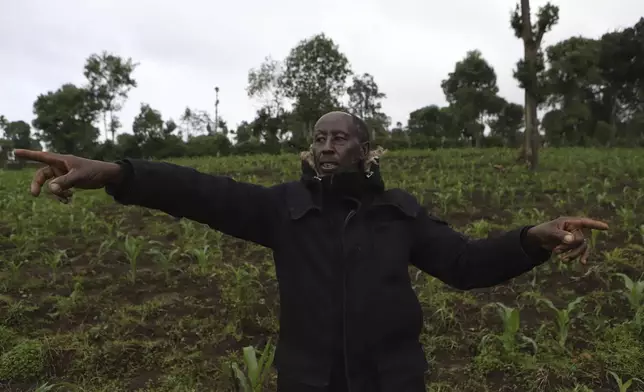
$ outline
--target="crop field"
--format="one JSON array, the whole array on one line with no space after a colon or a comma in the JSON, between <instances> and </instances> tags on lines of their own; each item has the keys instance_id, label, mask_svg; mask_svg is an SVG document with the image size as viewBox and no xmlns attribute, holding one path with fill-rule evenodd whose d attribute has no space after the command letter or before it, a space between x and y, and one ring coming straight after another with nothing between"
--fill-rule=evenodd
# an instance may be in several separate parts
<instances>
[{"instance_id":1,"label":"crop field","mask_svg":"<svg viewBox=\"0 0 644 392\"><path fill-rule=\"evenodd\" d=\"M78 191L68 206L48 197L33 198L27 193L33 170L0 172L0 391L44 390L64 381L83 391L134 391L175 392L232 390L231 361L245 371L242 348L253 345L259 350L277 338L279 301L271 254L261 247L223 235L200 224L175 219L157 211L117 205L104 191ZM500 391L535 392L644 391L644 349L644 150L545 149L541 154L541 168L536 174L514 164L515 150L455 150L391 152L382 159L382 172L387 186L407 189L432 211L472 237L486 237L517 226L540 223L564 215L583 215L607 221L609 232L591 235L592 254L587 265L555 259L508 283L494 288L464 292L452 289L432 277L409 269L425 313L425 326L422 338L430 364L427 380L429 392L470 392ZM299 178L300 163L295 155L187 159L176 162L240 180L269 185ZM275 375L272 371L263 391L273 391Z\"/></svg>"}]
</instances>

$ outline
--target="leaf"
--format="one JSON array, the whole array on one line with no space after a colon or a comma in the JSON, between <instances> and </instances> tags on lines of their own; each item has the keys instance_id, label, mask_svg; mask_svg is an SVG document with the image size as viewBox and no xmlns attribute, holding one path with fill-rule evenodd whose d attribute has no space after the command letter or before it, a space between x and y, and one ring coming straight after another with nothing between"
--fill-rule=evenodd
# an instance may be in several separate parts
<instances>
[{"instance_id":1,"label":"leaf","mask_svg":"<svg viewBox=\"0 0 644 392\"><path fill-rule=\"evenodd\" d=\"M236 385L240 392L253 392L250 384L247 378L236 363L231 364L231 368L235 377L237 381Z\"/></svg>"},{"instance_id":2,"label":"leaf","mask_svg":"<svg viewBox=\"0 0 644 392\"><path fill-rule=\"evenodd\" d=\"M248 376L250 383L253 387L257 386L257 383L259 379L259 370L256 356L256 352L253 346L243 347L243 354L244 360L246 367Z\"/></svg>"}]
</instances>

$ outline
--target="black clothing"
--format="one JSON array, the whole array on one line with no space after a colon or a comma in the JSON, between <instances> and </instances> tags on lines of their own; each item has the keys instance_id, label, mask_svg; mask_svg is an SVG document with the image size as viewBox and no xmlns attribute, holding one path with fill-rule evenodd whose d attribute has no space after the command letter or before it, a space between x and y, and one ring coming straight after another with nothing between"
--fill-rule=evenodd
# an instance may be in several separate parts
<instances>
[{"instance_id":1,"label":"black clothing","mask_svg":"<svg viewBox=\"0 0 644 392\"><path fill-rule=\"evenodd\" d=\"M269 187L239 182L226 177L204 174L193 169L172 164L131 159L120 162L126 172L120 186L105 189L117 202L161 210L171 215L198 221L229 235L272 248L280 294L280 333L275 362L284 386L288 379L323 390L330 382L333 367L339 357L344 359L344 376L352 392L421 392L425 390L396 386L407 378L413 383L426 370L427 364L419 338L423 321L421 307L411 285L408 266L413 265L453 287L464 290L494 286L526 272L549 259L550 253L535 245L521 242L528 227L518 228L495 238L471 240L450 228L447 223L428 213L411 194L399 189L386 190L377 168L368 178L364 174L346 173L320 178L304 163L302 179ZM376 374L369 379L380 380L376 387L360 386L366 374Z\"/></svg>"}]
</instances>

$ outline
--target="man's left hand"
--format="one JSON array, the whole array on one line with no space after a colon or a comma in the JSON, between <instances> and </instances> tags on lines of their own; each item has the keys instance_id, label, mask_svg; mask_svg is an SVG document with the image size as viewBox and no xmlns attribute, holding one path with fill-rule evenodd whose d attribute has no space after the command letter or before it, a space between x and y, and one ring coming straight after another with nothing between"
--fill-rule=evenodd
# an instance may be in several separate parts
<instances>
[{"instance_id":1,"label":"man's left hand","mask_svg":"<svg viewBox=\"0 0 644 392\"><path fill-rule=\"evenodd\" d=\"M540 246L549 251L559 254L563 260L569 260L579 258L582 264L586 264L590 249L587 239L584 234L584 229L599 230L606 230L609 228L606 223L588 218L578 217L562 217L552 221L540 224L529 229L526 234L528 240Z\"/></svg>"}]
</instances>

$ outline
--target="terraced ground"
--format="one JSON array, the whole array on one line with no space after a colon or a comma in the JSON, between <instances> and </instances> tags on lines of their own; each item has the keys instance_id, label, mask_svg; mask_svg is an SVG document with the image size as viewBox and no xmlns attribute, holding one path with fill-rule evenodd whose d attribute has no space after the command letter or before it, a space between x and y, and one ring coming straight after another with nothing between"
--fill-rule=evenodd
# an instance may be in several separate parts
<instances>
[{"instance_id":1,"label":"terraced ground","mask_svg":"<svg viewBox=\"0 0 644 392\"><path fill-rule=\"evenodd\" d=\"M241 348L250 345L261 347L278 332L279 301L271 256L266 250L184 220L179 221L155 211L117 205L102 191L78 192L69 206L47 198L33 199L27 191L33 170L0 173L0 391L44 390L64 380L86 391L225 391L231 388L230 360L242 364ZM424 343L431 367L428 377L429 392L538 391L557 392L618 391L618 382L644 377L644 153L640 150L544 149L541 170L534 175L513 163L514 150L455 150L394 152L383 158L383 175L389 187L404 187L457 228L476 238L525 224L537 223L562 215L585 215L608 221L611 231L592 235L593 256L587 266L554 260L509 283L492 289L460 292L412 269L413 283L425 309ZM187 159L179 163L246 181L267 184L298 178L300 166L296 155ZM626 391L643 391L644 385L635 379ZM274 373L263 390L274 390Z\"/></svg>"}]
</instances>

